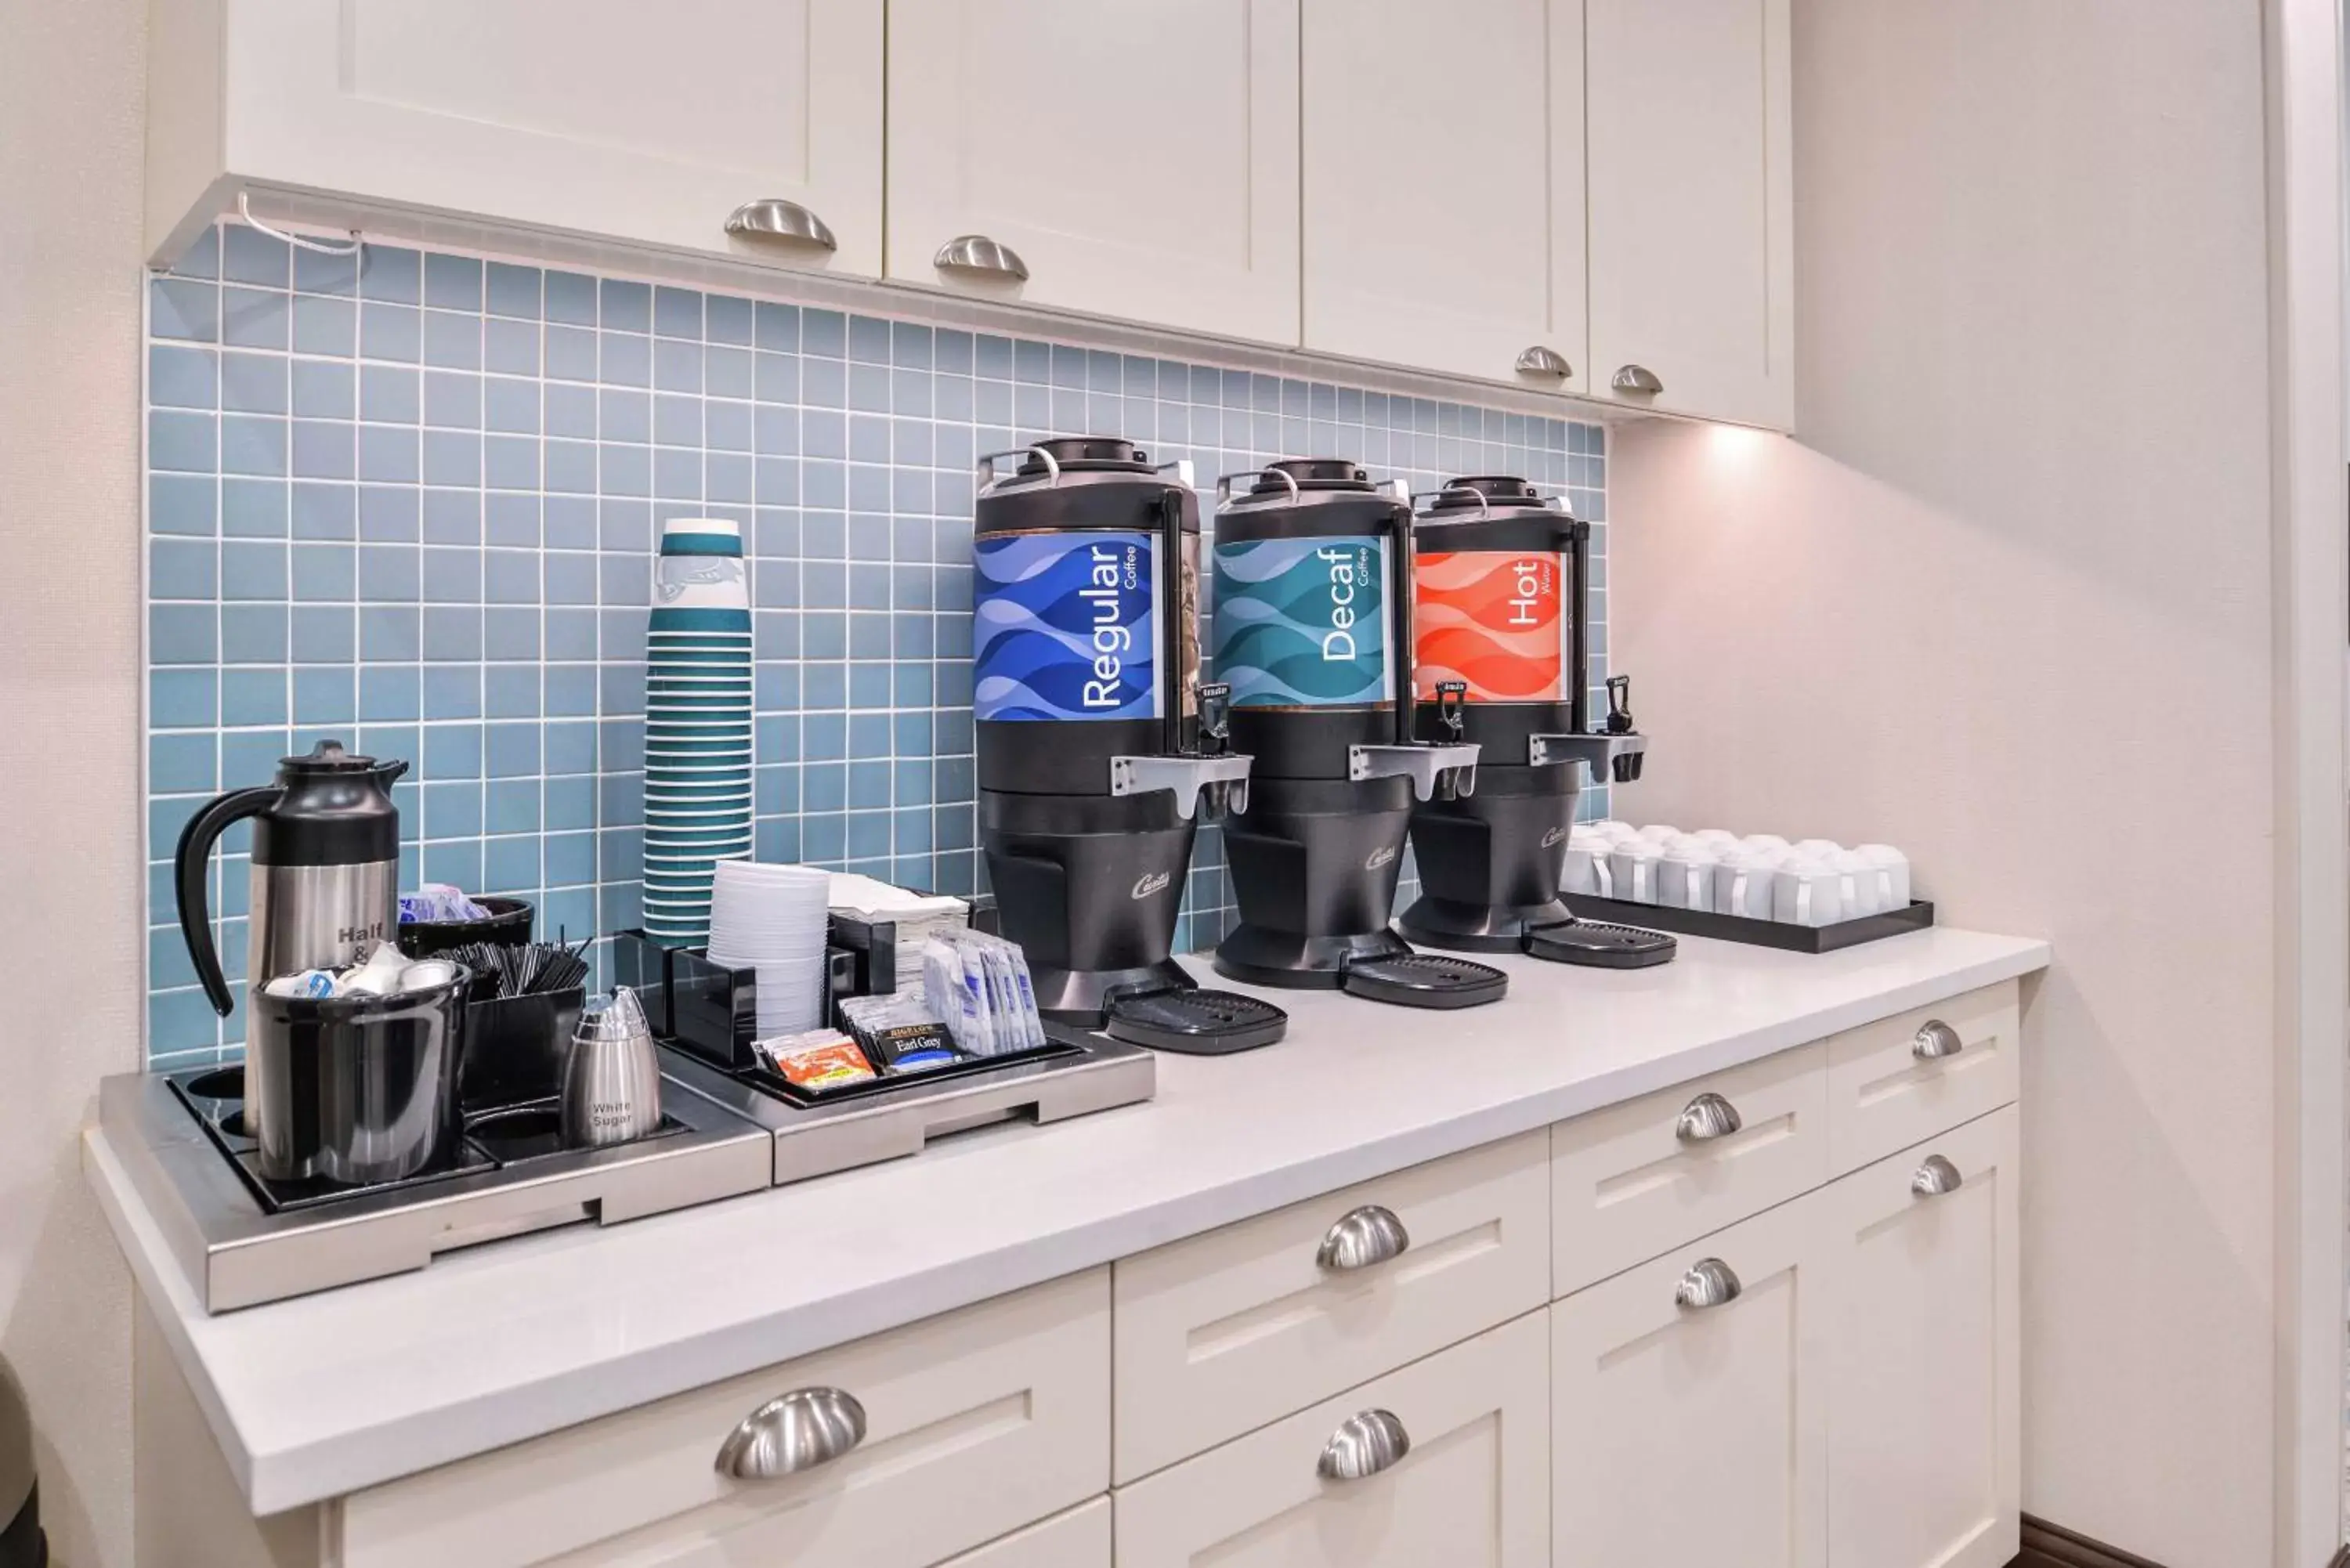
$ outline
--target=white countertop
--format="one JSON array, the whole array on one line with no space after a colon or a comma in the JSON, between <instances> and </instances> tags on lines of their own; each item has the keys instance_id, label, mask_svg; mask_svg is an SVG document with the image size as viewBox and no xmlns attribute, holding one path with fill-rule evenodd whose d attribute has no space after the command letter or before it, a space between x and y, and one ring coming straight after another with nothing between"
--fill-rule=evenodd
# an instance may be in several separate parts
<instances>
[{"instance_id":1,"label":"white countertop","mask_svg":"<svg viewBox=\"0 0 2350 1568\"><path fill-rule=\"evenodd\" d=\"M1264 1051L1219 1059L1161 1055L1155 1101L1045 1127L1004 1125L945 1140L914 1158L608 1229L577 1226L443 1256L422 1272L213 1317L203 1314L99 1131L86 1134L85 1166L139 1281L254 1512L268 1513L348 1492L1086 1268L1408 1166L1489 1143L2046 966L2045 943L1941 928L1816 957L1684 938L1676 962L1623 973L1504 957L1513 989L1502 1003L1461 1012L1419 1012L1332 993L1270 993L1293 1014L1288 1039Z\"/></svg>"}]
</instances>

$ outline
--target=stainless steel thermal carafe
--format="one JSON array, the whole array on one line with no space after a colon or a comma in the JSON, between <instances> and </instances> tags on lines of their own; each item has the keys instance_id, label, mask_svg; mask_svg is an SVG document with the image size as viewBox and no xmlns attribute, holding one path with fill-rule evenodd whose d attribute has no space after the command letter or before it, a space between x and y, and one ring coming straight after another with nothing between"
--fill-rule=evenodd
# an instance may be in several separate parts
<instances>
[{"instance_id":1,"label":"stainless steel thermal carafe","mask_svg":"<svg viewBox=\"0 0 2350 1568\"><path fill-rule=\"evenodd\" d=\"M256 992L272 979L306 969L339 967L359 961L378 942L397 938L400 825L389 787L408 764L348 753L338 742L327 739L305 755L284 758L274 784L230 792L209 802L190 819L177 844L175 875L181 926L198 975L216 1012L226 1017L234 1006L214 943L206 896L206 871L211 852L222 834L237 821L252 819L248 987Z\"/></svg>"}]
</instances>

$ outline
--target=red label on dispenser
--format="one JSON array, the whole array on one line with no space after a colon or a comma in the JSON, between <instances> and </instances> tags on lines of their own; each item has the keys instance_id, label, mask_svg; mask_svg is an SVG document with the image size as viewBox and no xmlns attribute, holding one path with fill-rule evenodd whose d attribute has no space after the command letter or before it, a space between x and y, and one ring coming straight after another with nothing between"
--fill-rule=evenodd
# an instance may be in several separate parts
<instances>
[{"instance_id":1,"label":"red label on dispenser","mask_svg":"<svg viewBox=\"0 0 2350 1568\"><path fill-rule=\"evenodd\" d=\"M1419 555L1416 563L1416 691L1420 701L1435 701L1440 681L1461 680L1471 701L1569 701L1571 671L1565 651L1570 627L1564 616L1563 589L1566 576L1565 557L1549 553L1459 552Z\"/></svg>"}]
</instances>

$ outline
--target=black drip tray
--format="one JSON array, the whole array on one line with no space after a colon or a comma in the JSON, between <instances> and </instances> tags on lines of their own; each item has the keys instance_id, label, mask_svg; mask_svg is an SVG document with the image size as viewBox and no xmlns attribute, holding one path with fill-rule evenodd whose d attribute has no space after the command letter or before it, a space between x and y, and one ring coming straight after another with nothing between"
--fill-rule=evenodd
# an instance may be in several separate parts
<instances>
[{"instance_id":1,"label":"black drip tray","mask_svg":"<svg viewBox=\"0 0 2350 1568\"><path fill-rule=\"evenodd\" d=\"M1114 1040L1174 1054L1228 1054L1269 1045L1284 1037L1288 1017L1282 1009L1253 997L1217 990L1188 989L1118 996L1108 1005L1104 1030Z\"/></svg>"},{"instance_id":2,"label":"black drip tray","mask_svg":"<svg viewBox=\"0 0 2350 1568\"><path fill-rule=\"evenodd\" d=\"M1578 919L1574 921L1537 928L1525 934L1524 948L1531 956L1571 965L1620 969L1652 967L1669 961L1677 955L1677 939L1668 933L1614 922Z\"/></svg>"},{"instance_id":3,"label":"black drip tray","mask_svg":"<svg viewBox=\"0 0 2350 1568\"><path fill-rule=\"evenodd\" d=\"M593 1152L567 1149L561 1140L561 1115L555 1100L542 1100L472 1113L465 1117L465 1139L488 1160L500 1168L567 1152ZM640 1143L686 1131L685 1125L666 1112L656 1130L630 1143Z\"/></svg>"},{"instance_id":4,"label":"black drip tray","mask_svg":"<svg viewBox=\"0 0 2350 1568\"><path fill-rule=\"evenodd\" d=\"M1430 1009L1457 1009L1500 1001L1508 990L1508 977L1503 971L1471 961L1442 954L1413 952L1349 963L1341 988L1350 994L1393 1004Z\"/></svg>"}]
</instances>

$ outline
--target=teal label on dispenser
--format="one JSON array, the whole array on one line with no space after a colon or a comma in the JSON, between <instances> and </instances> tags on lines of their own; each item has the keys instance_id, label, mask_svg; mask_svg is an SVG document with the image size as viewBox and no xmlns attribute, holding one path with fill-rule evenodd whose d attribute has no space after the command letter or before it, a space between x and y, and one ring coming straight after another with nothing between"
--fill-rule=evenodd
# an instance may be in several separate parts
<instances>
[{"instance_id":1,"label":"teal label on dispenser","mask_svg":"<svg viewBox=\"0 0 2350 1568\"><path fill-rule=\"evenodd\" d=\"M1286 537L1216 544L1213 560L1214 667L1217 679L1231 684L1235 707L1315 708L1376 705L1394 701L1395 686L1388 639L1388 540L1376 535L1327 537Z\"/></svg>"}]
</instances>

